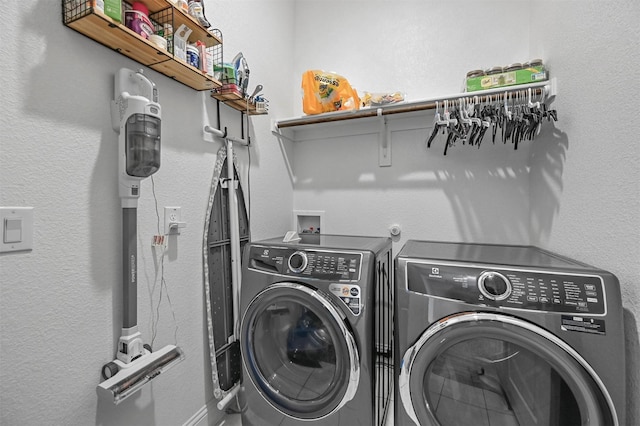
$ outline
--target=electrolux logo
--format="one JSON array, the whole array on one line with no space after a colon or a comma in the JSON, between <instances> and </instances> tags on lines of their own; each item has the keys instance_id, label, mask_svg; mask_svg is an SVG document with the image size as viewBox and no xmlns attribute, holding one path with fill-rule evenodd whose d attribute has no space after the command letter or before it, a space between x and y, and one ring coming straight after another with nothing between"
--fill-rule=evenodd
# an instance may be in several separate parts
<instances>
[{"instance_id":1,"label":"electrolux logo","mask_svg":"<svg viewBox=\"0 0 640 426\"><path fill-rule=\"evenodd\" d=\"M441 276L439 267L432 267L431 269L431 273L429 274L429 278L435 278L442 279L442 274Z\"/></svg>"}]
</instances>

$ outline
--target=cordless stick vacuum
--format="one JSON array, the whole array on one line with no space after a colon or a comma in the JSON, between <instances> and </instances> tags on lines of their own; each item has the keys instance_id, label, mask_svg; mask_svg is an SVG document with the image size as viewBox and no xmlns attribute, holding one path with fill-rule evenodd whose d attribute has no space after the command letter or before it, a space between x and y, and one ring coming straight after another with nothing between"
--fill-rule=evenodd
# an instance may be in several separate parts
<instances>
[{"instance_id":1,"label":"cordless stick vacuum","mask_svg":"<svg viewBox=\"0 0 640 426\"><path fill-rule=\"evenodd\" d=\"M117 404L133 394L161 373L184 359L184 352L176 345L169 345L153 353L149 345L143 344L137 323L137 209L140 192L140 182L156 172L160 166L161 111L156 86L141 70L137 71L121 68L115 76L115 98L111 103L111 116L113 129L119 134L118 143L119 195L122 207L123 279L123 325L115 360L104 365L102 371L104 381L98 385L98 393L105 394Z\"/></svg>"}]
</instances>

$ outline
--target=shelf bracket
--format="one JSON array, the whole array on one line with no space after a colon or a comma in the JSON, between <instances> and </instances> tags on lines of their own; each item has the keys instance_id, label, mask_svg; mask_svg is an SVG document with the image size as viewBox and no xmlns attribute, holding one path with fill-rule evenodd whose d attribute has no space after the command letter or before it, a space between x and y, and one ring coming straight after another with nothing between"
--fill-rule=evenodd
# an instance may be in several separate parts
<instances>
[{"instance_id":1,"label":"shelf bracket","mask_svg":"<svg viewBox=\"0 0 640 426\"><path fill-rule=\"evenodd\" d=\"M386 167L391 166L391 137L390 130L388 129L386 117L381 113L383 112L382 108L377 108L377 114L379 121L379 132L378 136L379 142L379 167Z\"/></svg>"},{"instance_id":2,"label":"shelf bracket","mask_svg":"<svg viewBox=\"0 0 640 426\"><path fill-rule=\"evenodd\" d=\"M296 141L291 136L286 134L286 129L279 129L276 120L271 120L271 134L277 138L290 179L291 183L294 184L296 183L296 179L293 167L291 160L293 159L293 145Z\"/></svg>"}]
</instances>

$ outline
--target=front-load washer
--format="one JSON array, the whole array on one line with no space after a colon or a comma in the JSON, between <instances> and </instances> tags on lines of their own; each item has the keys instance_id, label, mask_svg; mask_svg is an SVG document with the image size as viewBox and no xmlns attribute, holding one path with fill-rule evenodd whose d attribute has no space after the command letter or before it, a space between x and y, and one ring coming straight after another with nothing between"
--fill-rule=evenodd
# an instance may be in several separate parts
<instances>
[{"instance_id":1,"label":"front-load washer","mask_svg":"<svg viewBox=\"0 0 640 426\"><path fill-rule=\"evenodd\" d=\"M299 241L285 242L280 238L249 243L244 249L240 298L241 325L240 338L243 366L243 401L241 418L243 425L299 425L303 423L328 426L383 425L392 396L393 378L393 328L392 278L393 262L390 238L308 234L302 234Z\"/></svg>"},{"instance_id":2,"label":"front-load washer","mask_svg":"<svg viewBox=\"0 0 640 426\"><path fill-rule=\"evenodd\" d=\"M396 277L396 363L395 425L625 425L625 366L622 309L619 285L615 276L610 273L532 246L513 246L415 241L408 241L395 259Z\"/></svg>"}]
</instances>

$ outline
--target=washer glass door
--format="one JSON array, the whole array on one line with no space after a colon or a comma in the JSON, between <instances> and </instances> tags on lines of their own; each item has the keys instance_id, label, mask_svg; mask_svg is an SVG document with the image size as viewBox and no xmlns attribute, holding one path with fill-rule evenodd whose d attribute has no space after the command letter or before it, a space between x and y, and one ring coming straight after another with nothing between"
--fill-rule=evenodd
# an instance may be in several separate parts
<instances>
[{"instance_id":1,"label":"washer glass door","mask_svg":"<svg viewBox=\"0 0 640 426\"><path fill-rule=\"evenodd\" d=\"M359 359L354 337L344 322L344 316L326 296L303 285L291 283L278 283L268 287L256 296L246 309L243 317L241 336L243 361L253 383L267 401L280 412L299 419L318 419L332 414L352 398L359 382Z\"/></svg>"},{"instance_id":2,"label":"washer glass door","mask_svg":"<svg viewBox=\"0 0 640 426\"><path fill-rule=\"evenodd\" d=\"M574 350L552 334L533 324L508 316L486 313L464 313L441 320L426 331L414 346L405 353L399 380L400 395L405 409L416 423L422 425L548 425L552 426L617 424L612 413L613 404L601 381L587 363Z\"/></svg>"}]
</instances>

